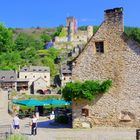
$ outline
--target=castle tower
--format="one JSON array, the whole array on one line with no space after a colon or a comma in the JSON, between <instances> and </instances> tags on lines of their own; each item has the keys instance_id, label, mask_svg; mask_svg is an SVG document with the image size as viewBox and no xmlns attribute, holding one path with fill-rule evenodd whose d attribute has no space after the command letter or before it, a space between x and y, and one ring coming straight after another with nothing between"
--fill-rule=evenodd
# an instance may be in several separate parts
<instances>
[{"instance_id":1,"label":"castle tower","mask_svg":"<svg viewBox=\"0 0 140 140\"><path fill-rule=\"evenodd\" d=\"M87 29L87 40L88 40L92 37L93 33L93 26L88 26Z\"/></svg>"},{"instance_id":2,"label":"castle tower","mask_svg":"<svg viewBox=\"0 0 140 140\"><path fill-rule=\"evenodd\" d=\"M72 41L73 39L73 37L77 30L77 21L75 17L67 17L66 21L66 25L68 29L68 41Z\"/></svg>"}]
</instances>

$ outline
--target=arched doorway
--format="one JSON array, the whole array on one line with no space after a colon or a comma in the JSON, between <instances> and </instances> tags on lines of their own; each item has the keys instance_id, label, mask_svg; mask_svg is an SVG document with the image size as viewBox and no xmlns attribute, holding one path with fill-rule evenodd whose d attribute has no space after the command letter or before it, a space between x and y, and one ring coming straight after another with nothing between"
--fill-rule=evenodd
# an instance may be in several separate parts
<instances>
[{"instance_id":1,"label":"arched doorway","mask_svg":"<svg viewBox=\"0 0 140 140\"><path fill-rule=\"evenodd\" d=\"M42 89L40 89L36 91L38 92L37 93L41 94L45 94L44 93Z\"/></svg>"},{"instance_id":2,"label":"arched doorway","mask_svg":"<svg viewBox=\"0 0 140 140\"><path fill-rule=\"evenodd\" d=\"M44 89L44 94L51 94L51 90L49 89L45 90Z\"/></svg>"}]
</instances>

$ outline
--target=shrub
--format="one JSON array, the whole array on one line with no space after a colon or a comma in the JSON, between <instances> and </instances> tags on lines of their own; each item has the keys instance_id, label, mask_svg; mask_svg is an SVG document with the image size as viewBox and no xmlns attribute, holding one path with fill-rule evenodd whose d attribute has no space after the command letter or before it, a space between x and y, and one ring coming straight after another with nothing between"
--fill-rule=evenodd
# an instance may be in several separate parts
<instances>
[{"instance_id":1,"label":"shrub","mask_svg":"<svg viewBox=\"0 0 140 140\"><path fill-rule=\"evenodd\" d=\"M61 124L68 124L69 120L68 122L68 117L66 116L59 116L57 117L56 117L55 121Z\"/></svg>"},{"instance_id":2,"label":"shrub","mask_svg":"<svg viewBox=\"0 0 140 140\"><path fill-rule=\"evenodd\" d=\"M106 93L110 88L112 86L112 82L111 80L101 81L95 81L89 80L87 81L86 81L82 83L81 82L67 83L65 87L63 88L62 93L62 97L67 101L71 101L73 99L83 99L92 100L94 99L100 94Z\"/></svg>"}]
</instances>

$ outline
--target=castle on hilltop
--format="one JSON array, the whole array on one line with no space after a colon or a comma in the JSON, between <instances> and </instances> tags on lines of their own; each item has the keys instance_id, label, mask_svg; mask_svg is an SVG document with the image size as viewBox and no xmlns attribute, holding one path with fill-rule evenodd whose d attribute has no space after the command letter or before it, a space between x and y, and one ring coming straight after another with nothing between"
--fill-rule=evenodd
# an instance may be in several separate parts
<instances>
[{"instance_id":1,"label":"castle on hilltop","mask_svg":"<svg viewBox=\"0 0 140 140\"><path fill-rule=\"evenodd\" d=\"M75 17L67 17L66 20L66 27L62 27L64 28L62 30L66 32L66 35L62 36L59 36L55 37L55 43L72 42L76 44L83 44L87 43L88 40L92 37L93 33L93 26L88 26L86 31L81 31L77 29L77 21Z\"/></svg>"}]
</instances>

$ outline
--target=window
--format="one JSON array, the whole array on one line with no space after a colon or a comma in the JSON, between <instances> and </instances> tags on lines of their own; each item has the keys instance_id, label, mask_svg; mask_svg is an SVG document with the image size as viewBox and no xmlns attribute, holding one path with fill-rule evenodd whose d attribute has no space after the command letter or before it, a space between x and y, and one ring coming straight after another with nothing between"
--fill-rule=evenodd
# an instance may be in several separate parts
<instances>
[{"instance_id":1,"label":"window","mask_svg":"<svg viewBox=\"0 0 140 140\"><path fill-rule=\"evenodd\" d=\"M85 117L89 116L89 110L85 108L83 108L82 111L82 116L86 116Z\"/></svg>"},{"instance_id":2,"label":"window","mask_svg":"<svg viewBox=\"0 0 140 140\"><path fill-rule=\"evenodd\" d=\"M27 78L27 76L24 77Z\"/></svg>"},{"instance_id":3,"label":"window","mask_svg":"<svg viewBox=\"0 0 140 140\"><path fill-rule=\"evenodd\" d=\"M5 79L5 76L2 76L1 79Z\"/></svg>"},{"instance_id":4,"label":"window","mask_svg":"<svg viewBox=\"0 0 140 140\"><path fill-rule=\"evenodd\" d=\"M95 42L96 52L99 53L104 53L104 43L102 42Z\"/></svg>"},{"instance_id":5,"label":"window","mask_svg":"<svg viewBox=\"0 0 140 140\"><path fill-rule=\"evenodd\" d=\"M14 77L15 76L11 76L10 79L13 79Z\"/></svg>"},{"instance_id":6,"label":"window","mask_svg":"<svg viewBox=\"0 0 140 140\"><path fill-rule=\"evenodd\" d=\"M44 76L44 78L47 78L47 76Z\"/></svg>"}]
</instances>

